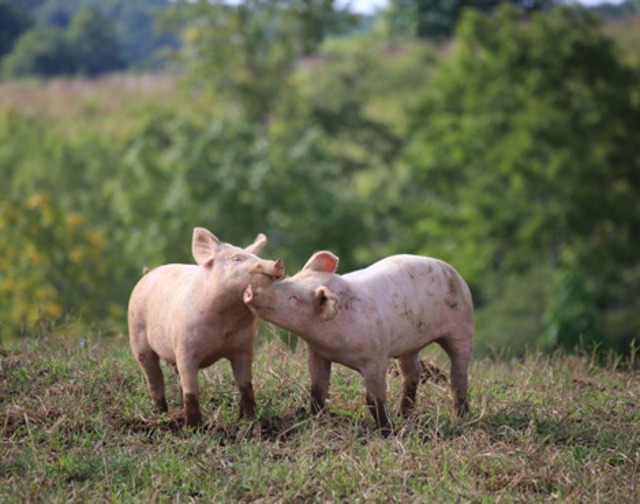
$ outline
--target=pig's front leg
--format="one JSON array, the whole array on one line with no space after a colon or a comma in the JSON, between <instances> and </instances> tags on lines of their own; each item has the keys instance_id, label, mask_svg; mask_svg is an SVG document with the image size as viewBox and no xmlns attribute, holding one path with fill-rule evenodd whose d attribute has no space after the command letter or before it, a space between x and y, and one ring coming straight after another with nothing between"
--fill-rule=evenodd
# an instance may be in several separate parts
<instances>
[{"instance_id":1,"label":"pig's front leg","mask_svg":"<svg viewBox=\"0 0 640 504\"><path fill-rule=\"evenodd\" d=\"M331 362L320 355L312 348L308 345L308 362L311 381L311 412L315 415L319 413L324 409L329 388L331 371Z\"/></svg>"},{"instance_id":2,"label":"pig's front leg","mask_svg":"<svg viewBox=\"0 0 640 504\"><path fill-rule=\"evenodd\" d=\"M365 369L362 373L365 380L367 405L382 435L386 437L392 432L391 427L391 423L388 416L386 406L386 359L380 364L374 365Z\"/></svg>"},{"instance_id":3,"label":"pig's front leg","mask_svg":"<svg viewBox=\"0 0 640 504\"><path fill-rule=\"evenodd\" d=\"M240 418L245 418L252 421L255 420L256 412L256 406L252 382L252 373L251 368L253 355L251 349L243 352L238 352L229 357L231 364L236 384L240 394L240 403L239 414Z\"/></svg>"},{"instance_id":4,"label":"pig's front leg","mask_svg":"<svg viewBox=\"0 0 640 504\"><path fill-rule=\"evenodd\" d=\"M179 375L183 401L184 419L186 427L198 427L202 422L202 418L199 403L199 390L197 374L198 372L198 365L188 352L178 352L177 359L177 367Z\"/></svg>"}]
</instances>

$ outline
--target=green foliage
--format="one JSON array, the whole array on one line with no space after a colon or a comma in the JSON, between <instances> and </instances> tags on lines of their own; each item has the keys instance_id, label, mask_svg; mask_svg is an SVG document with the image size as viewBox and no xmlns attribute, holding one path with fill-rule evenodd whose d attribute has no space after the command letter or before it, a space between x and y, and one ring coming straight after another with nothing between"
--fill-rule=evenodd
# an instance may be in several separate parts
<instances>
[{"instance_id":1,"label":"green foliage","mask_svg":"<svg viewBox=\"0 0 640 504\"><path fill-rule=\"evenodd\" d=\"M171 3L167 0L44 0L29 3L25 6L36 20L41 27L51 27L60 30L65 30L80 11L85 10L90 10L102 16L113 31L114 38L108 42L109 46L117 44L119 57L127 67L149 64L154 52L161 46L174 44L173 38L154 32L154 17L156 10L162 10Z\"/></svg>"},{"instance_id":2,"label":"green foliage","mask_svg":"<svg viewBox=\"0 0 640 504\"><path fill-rule=\"evenodd\" d=\"M335 18L320 15L330 7L328 3L292 2L288 11L268 3L235 7L204 4L182 6L164 22L182 32L181 67L188 69L189 83L200 91L209 92L218 106L218 115L225 120L211 125L205 122L187 136L199 135L202 139L193 151L193 142L180 159L198 159L201 146L211 153L226 147L225 155L219 159L210 156L210 165L199 166L190 180L210 180L203 187L225 189L199 210L216 205L208 215L221 216L217 229L224 229L228 221L236 231L238 222L246 223L246 229L273 229L271 236L287 255L295 257L293 264L300 265L315 248L330 248L342 255L344 268L356 265L354 251L363 248L372 220L366 200L359 191L361 168L372 168L375 162L383 173L384 161L393 158L399 143L387 123L391 122L386 115L400 116L397 106L388 104L397 94L392 83L379 83L378 79L385 71L384 63L397 59L409 66L407 59L392 53L381 62L379 53L385 49L366 38L355 43L316 46L320 42L318 34L336 30ZM303 12L322 18L326 26L311 30ZM379 104L371 111L369 104L384 95L386 110L381 114ZM417 67L409 71L402 69L402 76L424 74L424 69ZM301 222L313 224L300 227Z\"/></svg>"},{"instance_id":3,"label":"green foliage","mask_svg":"<svg viewBox=\"0 0 640 504\"><path fill-rule=\"evenodd\" d=\"M221 1L213 2L179 3L164 16L163 27L180 33L182 44L180 61L190 77L214 93L221 102L231 101L231 108L243 113L247 121L261 125L266 123L279 97L287 92L289 76L298 57L312 55L325 37L329 34L346 30L353 22L349 15L335 9L334 0L298 0L287 2L285 9L279 0L250 0L233 7Z\"/></svg>"},{"instance_id":4,"label":"green foliage","mask_svg":"<svg viewBox=\"0 0 640 504\"><path fill-rule=\"evenodd\" d=\"M356 221L365 226L367 233L365 241L348 248L349 253L341 271L348 271L347 265L360 267L376 260L386 254L406 251L401 240L395 241L390 237L400 235L402 231L398 225L398 212L404 201L404 185L407 181L407 168L397 163L406 136L411 136L407 112L416 106L421 96L420 85L428 80L435 58L432 49L421 44L408 43L400 46L382 44L370 36L343 40L330 40L322 47L317 57L298 66L292 79L293 87L297 94L291 93L284 100L279 111L286 120L286 126L279 123L273 127L288 128L294 134L303 128L314 127L321 136L326 151L340 169L342 178L350 182L362 204L362 210Z\"/></svg>"},{"instance_id":5,"label":"green foliage","mask_svg":"<svg viewBox=\"0 0 640 504\"><path fill-rule=\"evenodd\" d=\"M115 324L122 330L127 296L143 265L136 257L122 258L122 233L115 227L119 221L106 219L109 205L102 192L123 153L117 140L104 135L92 121L93 107L90 102L85 102L68 87L64 87L65 93L55 93L56 100L40 99L43 103L56 104L63 114L54 119L20 113L13 108L0 109L0 165L5 183L2 188L2 209L5 228L2 237L3 262L0 268L0 279L8 281L3 304L2 331L6 334L22 334L36 323L67 323L68 317L85 325L100 323L108 333ZM87 91L89 87L85 81L73 91ZM123 116L117 134L126 134ZM27 97L26 106L35 105L34 100ZM79 115L73 115L73 107L78 107ZM114 103L106 101L105 106L112 107Z\"/></svg>"},{"instance_id":6,"label":"green foliage","mask_svg":"<svg viewBox=\"0 0 640 504\"><path fill-rule=\"evenodd\" d=\"M395 36L424 39L439 41L450 38L454 33L464 11L472 9L489 15L493 13L501 2L497 0L391 0L391 7L386 15L386 19L391 33ZM556 0L508 0L510 4L517 6L521 11L535 11L548 9L554 4Z\"/></svg>"},{"instance_id":7,"label":"green foliage","mask_svg":"<svg viewBox=\"0 0 640 504\"><path fill-rule=\"evenodd\" d=\"M476 317L477 336L474 350L477 355L489 355L495 358L522 356L540 347L540 337L548 328L545 324L545 313L551 296L556 294L555 284L550 281L554 274L547 265L540 265L523 272L513 271L495 276L491 282L483 282L476 290L475 303L477 308ZM563 328L558 327L558 339L545 346L549 351L562 343ZM550 320L556 320L556 316L562 315L563 306L558 299L557 307L559 312L546 316Z\"/></svg>"},{"instance_id":8,"label":"green foliage","mask_svg":"<svg viewBox=\"0 0 640 504\"><path fill-rule=\"evenodd\" d=\"M640 219L637 144L631 140L640 125L640 108L635 90L638 75L621 63L612 42L603 35L594 19L581 10L561 9L550 15L535 15L527 25L513 8L504 7L492 18L469 12L459 29L459 37L450 59L445 62L415 118L415 134L405 153L420 184L416 197L422 201L408 211L408 219L415 220L415 236L423 236L442 255L462 266L476 287L505 271L525 271L544 263L563 272L562 292L546 312L550 327L561 328L561 335L571 346L581 337L601 343L604 333L590 334L598 324L586 321L605 317L608 293L620 283L624 270L636 265ZM573 323L561 320L567 296L572 297L570 312L582 319ZM586 285L570 280L577 271L586 276Z\"/></svg>"},{"instance_id":9,"label":"green foliage","mask_svg":"<svg viewBox=\"0 0 640 504\"><path fill-rule=\"evenodd\" d=\"M27 32L17 41L12 52L2 60L3 75L12 76L40 75L46 77L64 74L72 72L69 49L61 33L57 30L49 28L37 28Z\"/></svg>"},{"instance_id":10,"label":"green foliage","mask_svg":"<svg viewBox=\"0 0 640 504\"><path fill-rule=\"evenodd\" d=\"M121 62L115 40L106 19L96 11L80 10L73 18L68 28L64 30L42 27L29 30L18 40L13 50L3 61L3 70L6 75L13 76L40 75L46 77L60 75L76 74L94 76L121 68Z\"/></svg>"},{"instance_id":11,"label":"green foliage","mask_svg":"<svg viewBox=\"0 0 640 504\"><path fill-rule=\"evenodd\" d=\"M295 48L284 26L283 14L274 3L264 3L257 0L232 7L220 2L212 5L202 2L188 8L183 5L179 6L186 14L188 20L182 32L182 42L187 56L181 60L188 65L188 71L193 78L203 82L208 81L207 87L215 93L221 102L230 101L244 113L247 121L258 123L265 122L282 87L286 85L286 78L293 60Z\"/></svg>"},{"instance_id":12,"label":"green foliage","mask_svg":"<svg viewBox=\"0 0 640 504\"><path fill-rule=\"evenodd\" d=\"M357 22L357 18L334 0L288 0L284 3L287 7L286 13L292 34L298 39L298 52L301 56L306 57L314 55L324 40L330 37L341 35L350 31Z\"/></svg>"},{"instance_id":13,"label":"green foliage","mask_svg":"<svg viewBox=\"0 0 640 504\"><path fill-rule=\"evenodd\" d=\"M560 346L570 349L580 346L592 347L602 343L604 336L602 328L598 327L598 295L597 288L584 271L578 270L561 271L553 284L553 293L550 297L547 309L544 318L548 326L544 332L540 342L542 348L549 350Z\"/></svg>"},{"instance_id":14,"label":"green foliage","mask_svg":"<svg viewBox=\"0 0 640 504\"><path fill-rule=\"evenodd\" d=\"M12 50L15 43L25 30L30 28L33 22L26 11L14 5L8 0L0 0L0 60Z\"/></svg>"},{"instance_id":15,"label":"green foliage","mask_svg":"<svg viewBox=\"0 0 640 504\"><path fill-rule=\"evenodd\" d=\"M72 52L71 58L74 66L74 73L89 76L94 76L121 68L122 64L116 40L110 25L106 18L98 11L87 9L77 11L65 32L66 41Z\"/></svg>"},{"instance_id":16,"label":"green foliage","mask_svg":"<svg viewBox=\"0 0 640 504\"><path fill-rule=\"evenodd\" d=\"M304 258L324 243L336 244L338 252L346 251L362 238L361 227L355 222L361 204L340 184L335 166L326 158L317 136L311 131L293 138L255 137L255 130L247 124L223 120L201 123L185 117L175 118L159 115L150 117L148 123L127 148L124 159L114 177L107 185L107 197L113 202L112 215L121 230L137 229L136 236L127 238L125 246L127 254L155 265L171 257L191 262L189 243L191 228L198 223L209 227L224 240L236 243L250 242L258 231L265 231L276 245L269 253ZM312 194L300 188L314 187ZM313 223L302 227L301 222Z\"/></svg>"},{"instance_id":17,"label":"green foliage","mask_svg":"<svg viewBox=\"0 0 640 504\"><path fill-rule=\"evenodd\" d=\"M2 320L0 334L4 337L21 332L30 332L40 324L64 322L68 316L83 310L101 319L105 319L105 314L122 316L122 309L108 302L102 302L107 290L108 264L105 260L105 244L103 235L89 228L84 218L79 213L67 213L43 194L35 193L25 200L6 200L0 208L0 248L3 252L0 262L0 294L3 300L0 316Z\"/></svg>"}]
</instances>

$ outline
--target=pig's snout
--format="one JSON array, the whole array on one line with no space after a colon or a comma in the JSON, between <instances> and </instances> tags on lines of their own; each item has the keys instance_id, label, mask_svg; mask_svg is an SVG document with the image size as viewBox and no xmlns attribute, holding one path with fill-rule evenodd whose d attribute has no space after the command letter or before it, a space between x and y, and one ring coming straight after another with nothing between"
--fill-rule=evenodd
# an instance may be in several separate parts
<instances>
[{"instance_id":1,"label":"pig's snout","mask_svg":"<svg viewBox=\"0 0 640 504\"><path fill-rule=\"evenodd\" d=\"M284 274L285 270L285 266L284 262L281 258L276 261L264 263L260 264L255 271L273 281L280 279Z\"/></svg>"}]
</instances>

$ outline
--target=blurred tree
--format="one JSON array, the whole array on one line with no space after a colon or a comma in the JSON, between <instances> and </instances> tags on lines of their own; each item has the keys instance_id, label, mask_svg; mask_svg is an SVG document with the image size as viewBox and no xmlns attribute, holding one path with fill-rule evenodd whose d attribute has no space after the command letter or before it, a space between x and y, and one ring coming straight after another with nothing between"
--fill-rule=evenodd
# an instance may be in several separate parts
<instances>
[{"instance_id":1,"label":"blurred tree","mask_svg":"<svg viewBox=\"0 0 640 504\"><path fill-rule=\"evenodd\" d=\"M164 9L171 4L170 0L3 0L29 12L36 21L39 27L49 27L64 30L69 26L76 15L80 11L89 9L101 14L108 23L108 28L115 40L122 63L128 67L140 67L156 63L153 59L156 50L163 46L172 46L176 43L174 38L166 34L160 34L154 31L154 19L155 13Z\"/></svg>"},{"instance_id":2,"label":"blurred tree","mask_svg":"<svg viewBox=\"0 0 640 504\"><path fill-rule=\"evenodd\" d=\"M411 136L407 112L415 108L422 97L421 87L428 78L435 58L433 49L425 44L412 42L396 46L385 43L372 36L331 39L325 43L314 58L302 61L297 67L291 80L292 89L280 103L273 126L273 131L288 131L292 137L298 132L312 130L325 153L338 170L334 176L344 181L343 186L351 188L362 209L356 220L367 229L359 243L354 241L342 266L361 267L388 254L405 251L397 224L397 214L404 201L402 191L409 175L408 170L398 160L406 139Z\"/></svg>"},{"instance_id":3,"label":"blurred tree","mask_svg":"<svg viewBox=\"0 0 640 504\"><path fill-rule=\"evenodd\" d=\"M328 147L325 136L317 128L310 127L303 129L288 129L271 135L266 143L260 139L254 152L255 159L253 172L249 174L249 185L243 188L246 194L259 200L257 210L264 219L263 228L270 230L280 256L289 258L288 266L292 272L302 266L314 251L329 248L341 257L341 271L349 271L357 266L355 252L370 240L365 214L367 209L366 202L360 197L352 180L344 173L342 165ZM269 166L262 161L268 152Z\"/></svg>"},{"instance_id":4,"label":"blurred tree","mask_svg":"<svg viewBox=\"0 0 640 504\"><path fill-rule=\"evenodd\" d=\"M10 52L21 35L32 26L33 21L28 12L20 7L14 5L8 0L0 0L0 59Z\"/></svg>"},{"instance_id":5,"label":"blurred tree","mask_svg":"<svg viewBox=\"0 0 640 504\"><path fill-rule=\"evenodd\" d=\"M387 15L387 21L393 34L397 36L416 37L421 39L440 40L448 38L452 36L463 11L467 9L474 9L489 14L493 12L501 4L500 0L391 0L391 5ZM510 0L508 1L523 11L534 11L550 8L556 0Z\"/></svg>"},{"instance_id":6,"label":"blurred tree","mask_svg":"<svg viewBox=\"0 0 640 504\"><path fill-rule=\"evenodd\" d=\"M71 73L75 70L68 47L62 33L58 30L50 28L36 28L26 32L16 43L10 54L2 60L3 75L14 76L39 75L47 77Z\"/></svg>"},{"instance_id":7,"label":"blurred tree","mask_svg":"<svg viewBox=\"0 0 640 504\"><path fill-rule=\"evenodd\" d=\"M76 12L71 22L65 31L64 35L69 51L74 73L89 76L94 76L119 69L123 66L118 47L111 25L99 11L91 9L84 9Z\"/></svg>"},{"instance_id":8,"label":"blurred tree","mask_svg":"<svg viewBox=\"0 0 640 504\"><path fill-rule=\"evenodd\" d=\"M41 7L48 0L9 0L9 2L19 7L32 12L37 9Z\"/></svg>"},{"instance_id":9,"label":"blurred tree","mask_svg":"<svg viewBox=\"0 0 640 504\"><path fill-rule=\"evenodd\" d=\"M105 320L107 314L122 316L122 311L115 305L105 300L108 282L109 267L105 257L105 242L103 236L90 228L80 214L73 212L65 212L43 193L34 193L24 200L20 199L5 200L0 207L0 248L3 252L0 258L0 295L3 301L0 307L0 336L20 334L38 329L41 323L48 326L53 322L63 322L71 315L73 319L82 316L85 324Z\"/></svg>"},{"instance_id":10,"label":"blurred tree","mask_svg":"<svg viewBox=\"0 0 640 504\"><path fill-rule=\"evenodd\" d=\"M408 78L410 73L402 64L406 57L399 52L388 56L384 54L386 48L367 38L360 40L332 41L321 50L316 58L303 61L296 69L292 84L292 91L284 98L278 111L288 119L297 121L294 128L309 127L319 128L330 143L333 158L342 165L345 174L350 175L379 163L386 165L394 158L401 144L398 132L392 130L385 119L372 112L371 102L387 94L393 94L398 102L403 103L406 97L396 95L397 87L388 84L392 78L381 75L391 66L390 59L395 58L399 63L395 69L403 75L397 79ZM424 77L424 68L414 68L415 72ZM387 84L394 89L383 89ZM407 47L405 51L409 53L411 49Z\"/></svg>"},{"instance_id":11,"label":"blurred tree","mask_svg":"<svg viewBox=\"0 0 640 504\"><path fill-rule=\"evenodd\" d=\"M598 298L602 296L598 291L597 279L590 275L582 268L574 266L567 269L561 268L550 279L552 293L549 297L543 318L543 329L538 345L547 350L551 350L560 346L571 349L581 346L591 347L605 344L611 348L610 342L606 341L607 336L602 325L602 314L599 314Z\"/></svg>"},{"instance_id":12,"label":"blurred tree","mask_svg":"<svg viewBox=\"0 0 640 504\"><path fill-rule=\"evenodd\" d=\"M587 342L602 342L608 337L602 324L612 295L619 289L625 271L637 265L640 234L640 152L635 137L640 128L640 106L636 92L638 75L621 63L613 43L603 35L596 20L582 9L559 9L548 15L534 15L526 25L515 7L502 6L492 18L473 11L465 15L451 58L445 62L415 117L415 135L406 151L407 161L413 166L420 185L415 188L416 205L405 214L409 222L414 222L415 236L425 238L455 263L465 264L478 285L503 271L524 272L544 262L559 273L548 280L558 282L548 301L545 318L550 331L540 344L573 346L580 336ZM580 314L568 319L567 313Z\"/></svg>"},{"instance_id":13,"label":"blurred tree","mask_svg":"<svg viewBox=\"0 0 640 504\"><path fill-rule=\"evenodd\" d=\"M279 97L286 92L288 84L287 79L298 57L312 54L325 36L348 28L350 18L346 13L335 10L334 0L248 0L235 6L218 0L213 2L180 2L163 18L162 29L181 34L182 48L180 62L185 65L192 80L216 93L220 100L230 102L230 109L243 113L248 120L260 127L264 127Z\"/></svg>"},{"instance_id":14,"label":"blurred tree","mask_svg":"<svg viewBox=\"0 0 640 504\"><path fill-rule=\"evenodd\" d=\"M146 67L162 65L162 56L160 52L161 48L171 48L177 46L177 38L169 34L158 32L155 28L155 21L157 16L174 2L168 0L119 0L114 2L107 8L108 4L102 0L98 6L105 9L104 14L113 24L115 34L121 55L127 67Z\"/></svg>"},{"instance_id":15,"label":"blurred tree","mask_svg":"<svg viewBox=\"0 0 640 504\"><path fill-rule=\"evenodd\" d=\"M251 242L257 232L266 232L270 239L269 253L298 259L298 265L318 248L331 244L347 257L351 249L362 238L363 226L357 219L361 209L360 203L337 176L338 169L325 154L320 137L311 132L287 131L286 136L275 139L259 135L250 123L225 119L200 120L192 116L171 117L161 114L150 118L143 130L130 144L123 162L106 186L105 195L112 205L113 239L121 245L122 254L138 262L137 272L144 265L155 265L168 261L192 261L189 244L191 230L196 224L208 227L223 240L239 244Z\"/></svg>"},{"instance_id":16,"label":"blurred tree","mask_svg":"<svg viewBox=\"0 0 640 504\"><path fill-rule=\"evenodd\" d=\"M0 167L3 183L0 189L0 199L27 198L30 194L39 193L55 194L57 203L66 211L79 211L92 223L102 223L107 203L98 195L102 185L113 169L105 169L117 164L122 156L119 146L110 138L96 128L95 123L91 124L88 114L75 118L71 114L71 120L83 126L74 128L71 134L59 126L66 118L49 119L40 115L20 114L17 110L11 108L0 111ZM75 105L77 97L71 91L57 94L55 106L59 106L65 113ZM34 100L48 100L46 96ZM84 107L86 113L91 109ZM91 83L82 83L87 87Z\"/></svg>"},{"instance_id":17,"label":"blurred tree","mask_svg":"<svg viewBox=\"0 0 640 504\"><path fill-rule=\"evenodd\" d=\"M184 222L211 221L213 230L227 240L239 242L250 240L258 230L268 232L276 248L287 244L288 256L308 258L314 247L335 243L336 252L346 254L361 234L364 226L353 221L360 211L360 204L342 177L342 167L325 147L325 139L315 122L294 119L295 109L283 105L298 98L290 78L301 59L309 59L327 34L346 29L352 17L335 9L334 2L313 0L265 1L254 0L231 6L223 2L180 2L163 20L162 28L181 34L182 46L179 59L193 88L209 90L217 106L215 120L208 117L195 123L191 117L170 121L156 131L149 129L151 146L157 142L153 137L169 139L163 149L136 150L137 154L148 153L148 158L137 157L138 171L160 169L172 179L174 203L179 200L181 230ZM169 212L177 207L173 204L167 206Z\"/></svg>"},{"instance_id":18,"label":"blurred tree","mask_svg":"<svg viewBox=\"0 0 640 504\"><path fill-rule=\"evenodd\" d=\"M301 46L300 52L302 56L307 57L315 54L323 41L330 36L343 34L353 28L357 21L356 16L349 13L346 9L337 7L335 0L284 0L283 5L289 18Z\"/></svg>"},{"instance_id":19,"label":"blurred tree","mask_svg":"<svg viewBox=\"0 0 640 504\"><path fill-rule=\"evenodd\" d=\"M32 75L51 76L77 74L94 76L122 68L117 46L109 24L99 12L90 10L82 10L77 12L69 26L64 30L40 27L28 31L19 39L11 53L3 60L3 70L5 74L17 76Z\"/></svg>"}]
</instances>

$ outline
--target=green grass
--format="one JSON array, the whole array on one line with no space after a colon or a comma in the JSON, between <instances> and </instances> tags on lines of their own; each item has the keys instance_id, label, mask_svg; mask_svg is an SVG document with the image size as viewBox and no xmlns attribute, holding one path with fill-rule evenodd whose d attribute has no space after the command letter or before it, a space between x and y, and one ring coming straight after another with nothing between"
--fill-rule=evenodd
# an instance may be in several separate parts
<instances>
[{"instance_id":1,"label":"green grass","mask_svg":"<svg viewBox=\"0 0 640 504\"><path fill-rule=\"evenodd\" d=\"M328 413L319 418L306 415L308 376L303 345L292 355L276 341L259 346L253 373L260 418L256 425L237 421L237 397L228 363L222 361L200 374L205 426L196 432L182 429L175 377L168 373L169 415L155 414L142 376L125 341L81 341L43 338L6 345L0 350L0 425L3 429L0 462L0 502L103 502L282 501L291 502L353 500L381 502L389 500L451 502L638 502L640 495L640 377L637 371L622 370L620 365L599 366L589 356L531 355L524 360L503 362L476 361L472 368L471 415L458 423L451 418L447 384L429 382L419 388L417 414L408 420L396 418L396 433L385 440L375 433L373 422L365 408L362 381L356 373L335 365ZM426 351L425 359L447 370L445 355L436 348ZM389 398L394 411L399 404L400 380L389 379Z\"/></svg>"}]
</instances>

